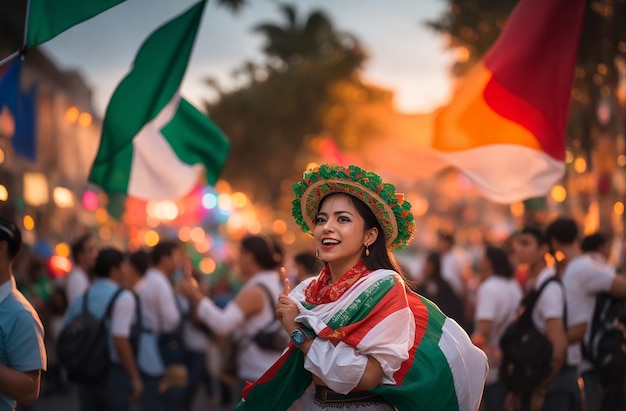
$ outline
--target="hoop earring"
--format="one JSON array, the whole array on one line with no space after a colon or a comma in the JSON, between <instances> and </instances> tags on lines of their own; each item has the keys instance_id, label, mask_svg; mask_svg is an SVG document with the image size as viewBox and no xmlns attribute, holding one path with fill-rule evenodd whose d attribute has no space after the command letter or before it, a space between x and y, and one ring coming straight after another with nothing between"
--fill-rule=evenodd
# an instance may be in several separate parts
<instances>
[{"instance_id":1,"label":"hoop earring","mask_svg":"<svg viewBox=\"0 0 626 411\"><path fill-rule=\"evenodd\" d=\"M365 253L366 257L369 257L370 253L369 246L368 244L365 244Z\"/></svg>"}]
</instances>

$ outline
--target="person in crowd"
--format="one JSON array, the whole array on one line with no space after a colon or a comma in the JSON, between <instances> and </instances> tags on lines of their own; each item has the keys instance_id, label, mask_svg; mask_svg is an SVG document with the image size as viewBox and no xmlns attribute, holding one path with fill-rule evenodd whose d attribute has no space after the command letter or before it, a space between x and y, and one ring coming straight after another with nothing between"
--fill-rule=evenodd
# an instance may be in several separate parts
<instances>
[{"instance_id":1,"label":"person in crowd","mask_svg":"<svg viewBox=\"0 0 626 411\"><path fill-rule=\"evenodd\" d=\"M310 277L318 275L322 267L321 261L316 257L314 253L307 251L297 253L294 257L294 262L296 273L295 280L295 284L298 284Z\"/></svg>"},{"instance_id":2,"label":"person in crowd","mask_svg":"<svg viewBox=\"0 0 626 411\"><path fill-rule=\"evenodd\" d=\"M553 351L552 360L552 373L534 389L529 398L515 399L510 396L506 403L509 407L521 400L522 410L577 410L580 405L580 398L577 394L578 387L576 381L576 376L570 367L565 366L567 345L567 337L565 325L565 308L566 302L564 289L559 283L553 281L546 286L536 302L531 316L534 325L538 331L544 333L551 343ZM558 275L555 268L547 266L545 257L550 249L545 235L538 227L527 226L520 231L514 243L515 257L519 264L527 265L526 275L527 293L538 289L552 277Z\"/></svg>"},{"instance_id":3,"label":"person in crowd","mask_svg":"<svg viewBox=\"0 0 626 411\"><path fill-rule=\"evenodd\" d=\"M141 400L141 409L144 411L159 410L159 386L163 378L164 370L164 366L159 351L155 333L153 332L153 328L143 310L141 310L142 318L142 327L138 345L137 362L141 376L144 388L144 392ZM149 253L144 250L139 250L129 254L128 259L129 263L128 270L124 287L133 292L135 298L135 302L141 305L141 302L136 290L140 288L145 274L151 263L151 258Z\"/></svg>"},{"instance_id":4,"label":"person in crowd","mask_svg":"<svg viewBox=\"0 0 626 411\"><path fill-rule=\"evenodd\" d=\"M430 252L426 258L423 269L422 278L419 285L416 289L417 293L431 300L448 316L454 319L464 327L465 319L464 306L463 301L459 298L446 280L441 277L441 261L439 253L435 252Z\"/></svg>"},{"instance_id":5,"label":"person in crowd","mask_svg":"<svg viewBox=\"0 0 626 411\"><path fill-rule=\"evenodd\" d=\"M564 268L561 274L567 300L568 340L568 361L583 378L585 389L585 399L587 403L587 409L599 409L601 398L600 387L591 365L588 361L583 358L581 342L589 335L589 326L594 310L596 296L602 292L607 292L617 298L626 298L626 278L616 275L614 268L608 266L598 253L582 253L580 248L578 234L578 225L573 219L566 217L559 217L550 224L546 230L546 236L552 249L563 257L562 263Z\"/></svg>"},{"instance_id":6,"label":"person in crowd","mask_svg":"<svg viewBox=\"0 0 626 411\"><path fill-rule=\"evenodd\" d=\"M90 284L93 269L98 252L95 242L91 234L84 234L75 240L71 245L71 255L74 263L71 271L67 276L65 282L65 290L68 307L74 302L77 297L86 291Z\"/></svg>"},{"instance_id":7,"label":"person in crowd","mask_svg":"<svg viewBox=\"0 0 626 411\"><path fill-rule=\"evenodd\" d=\"M305 280L292 291L289 280L283 275L284 288L277 305L277 314L285 329L291 336L291 343L281 359L271 367L258 383L247 386L237 410L286 409L306 390L312 380L315 385L315 397L311 410L412 410L420 407L424 409L477 409L487 369L485 354L473 345L468 336L456 322L449 320L429 301L412 292L407 285L391 251L405 247L409 242L415 227L409 204L392 184L384 184L379 176L355 166L322 165L306 172L302 181L294 185L293 215L305 233L313 234L314 247L326 266L319 275ZM434 364L435 352L426 353L417 346L439 347L437 341L447 341L453 334L455 343L448 347L456 354L450 369L445 362ZM425 318L430 318L439 324L437 335L427 328Z\"/></svg>"},{"instance_id":8,"label":"person in crowd","mask_svg":"<svg viewBox=\"0 0 626 411\"><path fill-rule=\"evenodd\" d=\"M441 264L441 272L442 278L448 282L458 297L464 300L466 292L466 286L463 274L463 265L460 259L455 253L453 249L455 243L453 233L442 229L437 231L437 240L436 251L440 254Z\"/></svg>"},{"instance_id":9,"label":"person in crowd","mask_svg":"<svg viewBox=\"0 0 626 411\"><path fill-rule=\"evenodd\" d=\"M199 388L203 386L211 390L206 394L213 394L213 385L207 367L207 352L212 332L206 325L198 320L191 312L191 306L188 300L179 295L178 298L184 316L183 333L183 342L185 350L185 362L188 372L188 379L182 399L182 411L191 411L193 408L193 404ZM199 286L202 293L206 296L208 295L208 284L202 280L203 274L193 267L189 261L189 274Z\"/></svg>"},{"instance_id":10,"label":"person in crowd","mask_svg":"<svg viewBox=\"0 0 626 411\"><path fill-rule=\"evenodd\" d=\"M187 373L184 364L184 351L182 345L182 319L181 310L177 302L173 284L174 276L183 264L183 254L179 242L163 239L151 249L151 265L146 271L142 281L135 288L142 307L142 311L157 337L162 360L165 367L165 391L162 397L165 410L178 411L181 407L184 388L187 383Z\"/></svg>"},{"instance_id":11,"label":"person in crowd","mask_svg":"<svg viewBox=\"0 0 626 411\"><path fill-rule=\"evenodd\" d=\"M71 320L82 312L83 299L87 298L87 310L97 318L103 318L111 301L110 321L107 330L111 343L109 351L110 363L108 374L104 381L92 383L78 383L78 392L81 411L122 411L129 410L130 403L139 401L142 397L144 389L142 380L130 339L132 324L137 321L135 317L136 303L132 293L127 290L122 291L113 302L114 296L121 286L127 282L126 278L128 267L126 256L116 248L103 248L97 255L94 267L95 281L83 294L76 299L67 312L65 324L69 324Z\"/></svg>"},{"instance_id":12,"label":"person in crowd","mask_svg":"<svg viewBox=\"0 0 626 411\"><path fill-rule=\"evenodd\" d=\"M178 284L178 291L192 303L193 313L216 334L224 336L231 336L231 341L237 345L234 361L237 367L237 374L242 386L244 381L256 381L280 356L280 351L261 348L252 338L275 320L276 313L272 308L282 289L281 280L277 269L283 264L284 254L283 248L275 239L265 235L247 235L240 241L239 265L240 275L246 282L232 300L223 310L216 306L213 301L205 296L194 281L187 278ZM273 301L268 300L267 290L269 292Z\"/></svg>"},{"instance_id":13,"label":"person in crowd","mask_svg":"<svg viewBox=\"0 0 626 411\"><path fill-rule=\"evenodd\" d=\"M14 410L17 404L32 405L39 397L42 371L46 371L47 365L43 326L35 309L17 289L12 269L22 243L21 233L14 223L0 217L0 410Z\"/></svg>"},{"instance_id":14,"label":"person in crowd","mask_svg":"<svg viewBox=\"0 0 626 411\"><path fill-rule=\"evenodd\" d=\"M499 341L506 327L517 312L522 296L522 291L519 285L513 277L513 268L504 250L491 246L486 246L483 257L479 260L479 269L482 277L482 281L477 290L475 315L475 324L472 341L486 353L489 361L489 367L482 404L482 411L502 411L506 395L506 389L498 379L498 370L500 363Z\"/></svg>"}]
</instances>

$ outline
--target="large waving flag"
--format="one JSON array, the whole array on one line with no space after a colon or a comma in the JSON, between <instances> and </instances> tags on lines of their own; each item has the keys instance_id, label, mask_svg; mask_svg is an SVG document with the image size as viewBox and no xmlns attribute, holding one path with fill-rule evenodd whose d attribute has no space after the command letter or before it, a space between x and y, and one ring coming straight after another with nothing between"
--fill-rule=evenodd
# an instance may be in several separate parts
<instances>
[{"instance_id":1,"label":"large waving flag","mask_svg":"<svg viewBox=\"0 0 626 411\"><path fill-rule=\"evenodd\" d=\"M436 113L431 125L415 127L411 133L424 133L428 146L419 146L415 136L410 139L415 143L412 148L405 145L391 153L394 164L386 167L402 171L406 178L429 177L446 167L453 166L465 174L485 197L497 202L508 203L547 194L554 183L562 178L564 171L565 143L570 94L586 4L586 0L521 0L511 14L499 38L484 58L461 81L449 104ZM384 158L384 146L369 150Z\"/></svg>"},{"instance_id":2,"label":"large waving flag","mask_svg":"<svg viewBox=\"0 0 626 411\"><path fill-rule=\"evenodd\" d=\"M206 1L200 1L184 13L160 27L144 42L136 56L132 69L116 89L109 103L104 120L100 145L89 179L110 193L123 193L145 200L173 200L184 196L195 186L204 170L207 182L211 185L215 183L227 157L229 145L225 136L215 124L178 94L179 88L187 66Z\"/></svg>"},{"instance_id":3,"label":"large waving flag","mask_svg":"<svg viewBox=\"0 0 626 411\"><path fill-rule=\"evenodd\" d=\"M27 25L26 23L25 44L28 47L33 47L41 44L55 37L59 34L68 29L99 14L120 3L126 0L28 0Z\"/></svg>"}]
</instances>

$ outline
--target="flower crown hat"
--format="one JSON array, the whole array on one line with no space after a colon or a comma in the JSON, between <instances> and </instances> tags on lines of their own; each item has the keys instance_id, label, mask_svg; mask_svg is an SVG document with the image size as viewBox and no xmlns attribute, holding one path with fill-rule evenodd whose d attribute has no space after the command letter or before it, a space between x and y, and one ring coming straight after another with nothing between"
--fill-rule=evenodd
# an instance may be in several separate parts
<instances>
[{"instance_id":1,"label":"flower crown hat","mask_svg":"<svg viewBox=\"0 0 626 411\"><path fill-rule=\"evenodd\" d=\"M305 233L312 235L320 202L328 195L332 193L345 193L356 197L369 207L377 219L384 233L387 246L390 250L406 248L412 238L415 228L414 219L411 211L411 204L404 200L404 195L395 191L393 184L383 183L381 177L374 173L366 171L356 166L345 167L338 165L323 164L304 173L303 180L293 185L296 197L292 202L292 215Z\"/></svg>"}]
</instances>

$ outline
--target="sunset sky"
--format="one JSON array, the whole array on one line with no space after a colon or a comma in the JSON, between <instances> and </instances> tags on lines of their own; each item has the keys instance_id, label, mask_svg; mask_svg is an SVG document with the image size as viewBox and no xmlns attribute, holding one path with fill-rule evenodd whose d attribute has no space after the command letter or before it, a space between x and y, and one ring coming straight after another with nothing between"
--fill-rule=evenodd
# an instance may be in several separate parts
<instances>
[{"instance_id":1,"label":"sunset sky","mask_svg":"<svg viewBox=\"0 0 626 411\"><path fill-rule=\"evenodd\" d=\"M404 112L427 112L446 102L450 91L449 69L452 57L450 52L444 51L444 38L425 27L424 22L440 15L448 3L442 0L299 0L294 1L303 20L313 8L321 9L330 17L337 29L354 34L362 43L371 56L363 72L366 80L395 92L397 108ZM183 11L194 2L190 0L129 0L120 5L62 34L43 46L55 62L64 69L79 69L94 92L94 103L99 115L103 115L107 103L116 85L129 69L135 54L142 41L161 24ZM203 78L210 77L218 79L225 89L237 87L230 73L246 60L261 61L262 36L252 32L252 27L261 22L284 23L278 7L279 2L267 0L249 0L240 12L233 14L213 1L209 1L183 85L182 94L195 104L214 97L210 88L203 84Z\"/></svg>"}]
</instances>

